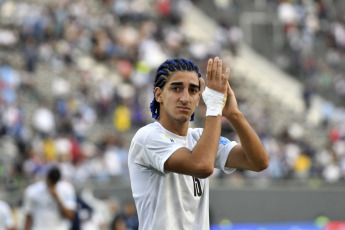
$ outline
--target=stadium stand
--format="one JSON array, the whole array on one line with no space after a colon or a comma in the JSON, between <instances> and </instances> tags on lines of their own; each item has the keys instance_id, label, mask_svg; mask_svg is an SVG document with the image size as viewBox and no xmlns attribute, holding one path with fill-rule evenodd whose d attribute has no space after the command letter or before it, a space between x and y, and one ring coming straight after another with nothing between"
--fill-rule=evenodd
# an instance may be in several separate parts
<instances>
[{"instance_id":1,"label":"stadium stand","mask_svg":"<svg viewBox=\"0 0 345 230\"><path fill-rule=\"evenodd\" d=\"M289 26L279 22L279 9L290 6L286 1L264 1L264 6L252 1L229 1L227 7L220 10L209 1L194 0L164 1L76 0L72 1L32 0L15 1L11 0L0 0L0 168L0 176L4 184L0 189L4 197L10 192L19 195L11 200L16 203L21 191L27 184L41 178L50 164L58 162L63 169L64 175L81 188L90 183L102 184L103 182L128 180L126 156L130 139L138 127L150 121L149 105L152 98L152 72L162 60L169 57L182 56L194 59L204 72L206 59L214 55L220 55L232 68L231 82L238 97L241 109L259 133L271 157L270 167L259 175L238 170L238 178L246 179L261 178L272 180L306 180L316 179L322 182L339 183L345 179L344 111L345 82L343 72L345 38L344 15L337 15L337 9L331 3L338 1L315 1L309 5L304 5L298 1L292 5L300 14L297 29L300 33L305 32L309 14L299 12L309 12L319 24L320 31L305 35L321 48L295 51L292 45L296 38L302 44L306 38L301 35L296 37L284 32ZM240 13L255 11L272 15L267 25L274 25L282 39L276 53L269 55L246 41L246 33L234 25L240 25ZM224 134L235 140L237 136L230 127L223 130ZM212 10L220 16L216 21L207 16ZM200 125L203 108L202 104L195 123ZM232 26L223 23L226 13L231 16L227 20ZM214 178L227 179L224 175L215 174ZM268 38L258 33L260 42ZM318 53L302 54L315 49ZM111 217L97 221L110 222ZM313 91L304 91L311 86ZM294 64L296 57L301 61ZM264 48L270 44L261 44ZM213 1L219 4L223 1Z\"/></svg>"}]
</instances>

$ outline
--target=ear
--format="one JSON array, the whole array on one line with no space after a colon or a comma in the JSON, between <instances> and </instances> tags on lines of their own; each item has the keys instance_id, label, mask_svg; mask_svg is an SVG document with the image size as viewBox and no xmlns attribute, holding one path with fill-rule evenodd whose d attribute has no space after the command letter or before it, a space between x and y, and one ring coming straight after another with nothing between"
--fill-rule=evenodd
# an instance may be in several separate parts
<instances>
[{"instance_id":1,"label":"ear","mask_svg":"<svg viewBox=\"0 0 345 230\"><path fill-rule=\"evenodd\" d=\"M199 106L200 98L202 95L202 94L199 90L198 97L197 106Z\"/></svg>"},{"instance_id":2,"label":"ear","mask_svg":"<svg viewBox=\"0 0 345 230\"><path fill-rule=\"evenodd\" d=\"M155 87L154 92L155 97L157 102L160 103L162 102L162 89L158 87Z\"/></svg>"},{"instance_id":3,"label":"ear","mask_svg":"<svg viewBox=\"0 0 345 230\"><path fill-rule=\"evenodd\" d=\"M200 89L201 94L205 89L206 85L205 81L201 76L199 79Z\"/></svg>"}]
</instances>

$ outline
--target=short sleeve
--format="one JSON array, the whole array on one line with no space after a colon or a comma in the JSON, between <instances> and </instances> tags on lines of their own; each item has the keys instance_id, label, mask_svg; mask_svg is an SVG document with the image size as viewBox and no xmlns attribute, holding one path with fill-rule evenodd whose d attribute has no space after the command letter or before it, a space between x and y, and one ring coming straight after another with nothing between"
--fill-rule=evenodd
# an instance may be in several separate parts
<instances>
[{"instance_id":1,"label":"short sleeve","mask_svg":"<svg viewBox=\"0 0 345 230\"><path fill-rule=\"evenodd\" d=\"M25 214L29 214L33 212L33 202L30 191L29 189L26 189L24 193L23 205L23 209L25 213Z\"/></svg>"},{"instance_id":2,"label":"short sleeve","mask_svg":"<svg viewBox=\"0 0 345 230\"><path fill-rule=\"evenodd\" d=\"M236 141L231 141L228 139L222 136L221 135L218 147L218 149L215 164L215 168L221 169L221 170L227 174L229 174L235 171L235 169L226 167L225 166L228 156L231 150L234 146L238 144Z\"/></svg>"},{"instance_id":3,"label":"short sleeve","mask_svg":"<svg viewBox=\"0 0 345 230\"><path fill-rule=\"evenodd\" d=\"M164 165L166 161L175 151L183 146L182 144L175 141L166 134L157 130L148 133L142 140L134 138L131 145L130 149L130 153L134 160L134 163L140 166L147 168L152 168L163 173L166 173L164 169Z\"/></svg>"},{"instance_id":4,"label":"short sleeve","mask_svg":"<svg viewBox=\"0 0 345 230\"><path fill-rule=\"evenodd\" d=\"M11 228L14 227L14 221L12 215L11 209L9 205L7 203L3 203L4 215L3 220L4 218L4 223L7 228Z\"/></svg>"},{"instance_id":5,"label":"short sleeve","mask_svg":"<svg viewBox=\"0 0 345 230\"><path fill-rule=\"evenodd\" d=\"M75 189L74 191L73 185L66 181L62 181L62 182L58 184L59 197L61 200L61 201L66 208L71 210L75 210L76 208L76 198Z\"/></svg>"}]
</instances>

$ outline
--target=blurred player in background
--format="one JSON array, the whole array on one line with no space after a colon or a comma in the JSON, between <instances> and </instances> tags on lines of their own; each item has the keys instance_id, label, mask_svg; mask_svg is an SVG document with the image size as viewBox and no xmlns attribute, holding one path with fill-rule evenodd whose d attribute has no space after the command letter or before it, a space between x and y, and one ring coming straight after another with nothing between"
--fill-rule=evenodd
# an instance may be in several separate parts
<instances>
[{"instance_id":1,"label":"blurred player in background","mask_svg":"<svg viewBox=\"0 0 345 230\"><path fill-rule=\"evenodd\" d=\"M26 215L25 222L25 230L68 230L71 225L71 221L73 220L76 208L76 197L74 188L71 183L61 180L61 174L58 168L54 167L49 170L45 180L39 181L31 185L25 190L24 199L24 211Z\"/></svg>"},{"instance_id":2,"label":"blurred player in background","mask_svg":"<svg viewBox=\"0 0 345 230\"><path fill-rule=\"evenodd\" d=\"M4 201L0 200L0 230L14 230L16 229L10 206Z\"/></svg>"},{"instance_id":3,"label":"blurred player in background","mask_svg":"<svg viewBox=\"0 0 345 230\"><path fill-rule=\"evenodd\" d=\"M203 92L205 85L198 68L192 61L181 59L167 60L158 68L154 83L154 98L151 104L152 117L158 121L145 126L138 131L132 140L129 153L129 167L132 191L139 217L139 229L147 230L152 229L169 229L204 230L210 228L209 217L209 183L208 178L216 168L222 169L225 173L230 173L237 168L255 171L260 171L267 168L269 163L269 157L260 140L238 108L236 97L229 83L230 69L226 68L224 73L221 59L217 57L208 61L206 79L206 88ZM201 95L207 107L204 128L189 128L189 122L194 119L194 112L199 103ZM221 122L222 116L228 119L239 137L241 144L229 140L221 135Z\"/></svg>"}]
</instances>

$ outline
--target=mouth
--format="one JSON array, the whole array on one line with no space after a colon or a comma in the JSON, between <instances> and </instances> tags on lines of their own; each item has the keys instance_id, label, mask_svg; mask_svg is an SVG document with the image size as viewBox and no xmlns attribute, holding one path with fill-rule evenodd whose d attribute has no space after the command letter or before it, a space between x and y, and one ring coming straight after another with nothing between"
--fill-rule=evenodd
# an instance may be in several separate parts
<instances>
[{"instance_id":1,"label":"mouth","mask_svg":"<svg viewBox=\"0 0 345 230\"><path fill-rule=\"evenodd\" d=\"M190 108L188 107L180 106L176 108L180 109L178 110L186 111L190 111Z\"/></svg>"}]
</instances>

